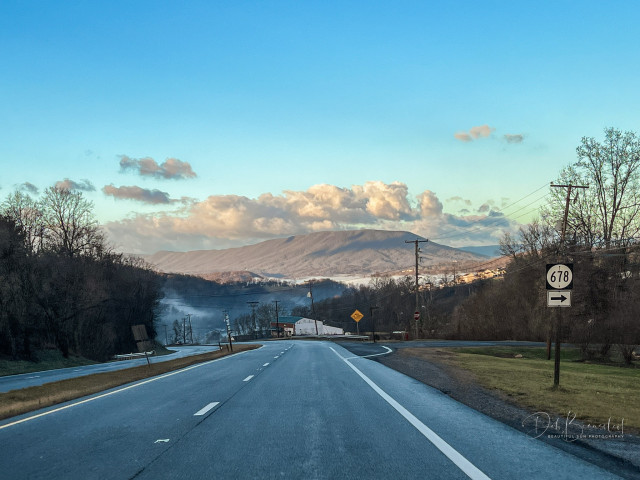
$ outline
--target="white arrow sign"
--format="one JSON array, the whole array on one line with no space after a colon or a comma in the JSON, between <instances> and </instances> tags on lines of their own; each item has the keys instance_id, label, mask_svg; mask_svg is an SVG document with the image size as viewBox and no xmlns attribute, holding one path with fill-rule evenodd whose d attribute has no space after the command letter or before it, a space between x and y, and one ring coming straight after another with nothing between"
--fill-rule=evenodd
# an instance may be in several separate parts
<instances>
[{"instance_id":1,"label":"white arrow sign","mask_svg":"<svg viewBox=\"0 0 640 480\"><path fill-rule=\"evenodd\" d=\"M560 291L552 290L548 290L547 293L547 303L548 307L571 307L571 290L564 290Z\"/></svg>"}]
</instances>

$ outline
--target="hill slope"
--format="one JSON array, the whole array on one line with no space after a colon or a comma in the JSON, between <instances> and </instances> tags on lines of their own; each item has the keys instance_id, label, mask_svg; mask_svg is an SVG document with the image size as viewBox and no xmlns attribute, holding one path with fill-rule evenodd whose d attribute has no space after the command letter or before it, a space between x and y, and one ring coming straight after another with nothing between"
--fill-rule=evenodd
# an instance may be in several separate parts
<instances>
[{"instance_id":1,"label":"hill slope","mask_svg":"<svg viewBox=\"0 0 640 480\"><path fill-rule=\"evenodd\" d=\"M404 242L423 238L409 232L369 230L320 232L265 241L258 244L231 249L178 252L161 251L144 258L160 271L200 275L213 273L245 270L265 276L291 278L346 275L368 275L380 272L395 271L413 267L415 260L413 245ZM426 266L455 261L460 262L487 260L482 256L430 242L421 245L422 265Z\"/></svg>"}]
</instances>

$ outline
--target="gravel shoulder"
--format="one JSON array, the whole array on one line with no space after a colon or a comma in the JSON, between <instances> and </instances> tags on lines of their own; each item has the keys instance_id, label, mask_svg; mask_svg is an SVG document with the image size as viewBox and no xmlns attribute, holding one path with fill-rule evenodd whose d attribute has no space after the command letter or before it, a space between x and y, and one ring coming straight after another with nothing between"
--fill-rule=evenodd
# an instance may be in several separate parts
<instances>
[{"instance_id":1,"label":"gravel shoulder","mask_svg":"<svg viewBox=\"0 0 640 480\"><path fill-rule=\"evenodd\" d=\"M520 407L498 392L486 389L479 385L471 372L455 366L451 362L452 353L442 350L429 348L422 351L420 357L411 356L402 350L397 350L386 356L371 357L371 359L435 388L478 411L525 433L530 433L530 426L523 425L523 421L535 412ZM595 464L627 479L640 479L640 437L624 432L624 439L599 439L591 440L576 439L572 441L543 435L531 441L543 441L591 463ZM603 436L608 432L602 431Z\"/></svg>"}]
</instances>

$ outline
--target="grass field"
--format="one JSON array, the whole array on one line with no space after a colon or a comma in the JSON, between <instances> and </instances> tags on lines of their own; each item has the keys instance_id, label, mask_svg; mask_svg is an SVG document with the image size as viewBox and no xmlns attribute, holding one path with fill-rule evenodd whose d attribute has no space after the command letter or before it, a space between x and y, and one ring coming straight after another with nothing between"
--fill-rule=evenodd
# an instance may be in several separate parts
<instances>
[{"instance_id":1,"label":"grass field","mask_svg":"<svg viewBox=\"0 0 640 480\"><path fill-rule=\"evenodd\" d=\"M626 367L587 363L579 361L580 353L577 349L563 348L561 356L559 388L553 388L554 360L546 360L546 348L508 347L482 347L478 348L460 348L442 349L442 361L472 372L478 383L487 388L496 390L514 402L529 409L564 417L575 414L577 421L593 424L621 424L623 418L625 428L640 430L640 368ZM410 353L421 356L416 352Z\"/></svg>"},{"instance_id":2,"label":"grass field","mask_svg":"<svg viewBox=\"0 0 640 480\"><path fill-rule=\"evenodd\" d=\"M133 382L225 356L230 353L225 349L218 351L162 362L110 372L89 375L8 392L0 394L0 420L57 404ZM260 345L234 345L234 353L261 347Z\"/></svg>"}]
</instances>

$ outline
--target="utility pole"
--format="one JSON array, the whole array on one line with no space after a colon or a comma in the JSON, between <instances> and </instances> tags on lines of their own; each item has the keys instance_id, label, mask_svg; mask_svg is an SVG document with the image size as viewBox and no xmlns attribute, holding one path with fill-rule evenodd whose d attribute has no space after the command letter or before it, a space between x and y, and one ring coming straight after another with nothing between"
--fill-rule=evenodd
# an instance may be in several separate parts
<instances>
[{"instance_id":1,"label":"utility pole","mask_svg":"<svg viewBox=\"0 0 640 480\"><path fill-rule=\"evenodd\" d=\"M188 317L190 336L190 343L193 344L193 333L191 321L191 315L193 314L186 314L187 318Z\"/></svg>"},{"instance_id":2,"label":"utility pole","mask_svg":"<svg viewBox=\"0 0 640 480\"><path fill-rule=\"evenodd\" d=\"M417 237L416 240L410 241L405 240L405 243L414 243L415 247L415 312L419 315L420 311L419 306L419 255L420 251L419 247L419 243L427 243L429 240L419 240ZM415 319L415 337L418 338L418 319Z\"/></svg>"},{"instance_id":3,"label":"utility pole","mask_svg":"<svg viewBox=\"0 0 640 480\"><path fill-rule=\"evenodd\" d=\"M557 188L567 188L567 194L563 219L561 229L560 250L561 260L565 260L566 255L565 238L572 189L586 189L590 187L586 186L569 184L567 185L556 185L552 183L550 187ZM556 311L555 320L555 342L554 365L554 387L559 387L560 360L561 341L562 319L562 314L560 311Z\"/></svg>"},{"instance_id":4,"label":"utility pole","mask_svg":"<svg viewBox=\"0 0 640 480\"><path fill-rule=\"evenodd\" d=\"M251 306L252 310L252 317L254 328L254 338L257 338L257 327L255 315L255 307L260 303L256 301L248 301L250 302L246 302Z\"/></svg>"},{"instance_id":5,"label":"utility pole","mask_svg":"<svg viewBox=\"0 0 640 480\"><path fill-rule=\"evenodd\" d=\"M313 299L312 288L312 280L309 280L309 292L308 296L309 296L311 300L312 314L314 318L315 328L317 337L319 334L317 320L315 317L315 312Z\"/></svg>"},{"instance_id":6,"label":"utility pole","mask_svg":"<svg viewBox=\"0 0 640 480\"><path fill-rule=\"evenodd\" d=\"M226 326L228 339L230 351L233 352L232 341L231 337L230 324L228 312L227 310L223 310Z\"/></svg>"},{"instance_id":7,"label":"utility pole","mask_svg":"<svg viewBox=\"0 0 640 480\"><path fill-rule=\"evenodd\" d=\"M276 300L272 301L276 304L276 326L277 338L280 338L279 323L278 304L281 301Z\"/></svg>"},{"instance_id":8,"label":"utility pole","mask_svg":"<svg viewBox=\"0 0 640 480\"><path fill-rule=\"evenodd\" d=\"M373 343L376 343L375 332L375 324L373 315L373 311L379 308L378 306L370 306L370 315L372 323L372 331Z\"/></svg>"},{"instance_id":9,"label":"utility pole","mask_svg":"<svg viewBox=\"0 0 640 480\"><path fill-rule=\"evenodd\" d=\"M167 326L168 325L164 324L165 336L165 345L168 345L168 339Z\"/></svg>"},{"instance_id":10,"label":"utility pole","mask_svg":"<svg viewBox=\"0 0 640 480\"><path fill-rule=\"evenodd\" d=\"M187 318L183 317L183 344L186 344L186 319Z\"/></svg>"}]
</instances>

